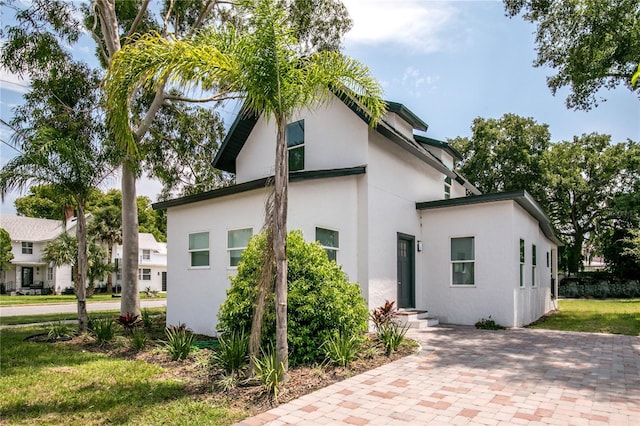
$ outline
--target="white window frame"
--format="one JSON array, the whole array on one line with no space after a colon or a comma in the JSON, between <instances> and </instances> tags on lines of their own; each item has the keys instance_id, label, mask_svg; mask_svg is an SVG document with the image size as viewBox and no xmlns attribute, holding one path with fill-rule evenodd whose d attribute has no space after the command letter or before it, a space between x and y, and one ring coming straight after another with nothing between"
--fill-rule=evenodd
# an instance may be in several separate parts
<instances>
[{"instance_id":1,"label":"white window frame","mask_svg":"<svg viewBox=\"0 0 640 426\"><path fill-rule=\"evenodd\" d=\"M54 277L54 272L53 267L49 266L47 268L47 281L53 281Z\"/></svg>"},{"instance_id":2,"label":"white window frame","mask_svg":"<svg viewBox=\"0 0 640 426\"><path fill-rule=\"evenodd\" d=\"M451 236L449 239L449 247L448 247L450 262L450 286L458 288L472 288L477 286L477 277L475 265L476 261L475 251L475 235L462 235L460 236ZM453 240L458 239L464 239L466 238L472 238L473 247L473 259L457 260L451 259L451 251ZM473 264L473 284L460 284L454 283L454 264Z\"/></svg>"},{"instance_id":3,"label":"white window frame","mask_svg":"<svg viewBox=\"0 0 640 426\"><path fill-rule=\"evenodd\" d=\"M249 245L245 246L229 247L229 237L231 232L237 231L241 231L250 230L251 232L250 240L253 235L253 227L246 227L242 228L236 228L227 230L227 240L228 262L228 269L237 269L237 265L232 265L232 259L231 255L233 251L241 250L240 256Z\"/></svg>"},{"instance_id":4,"label":"white window frame","mask_svg":"<svg viewBox=\"0 0 640 426\"><path fill-rule=\"evenodd\" d=\"M141 260L150 260L151 258L151 250L149 249L142 249L142 253Z\"/></svg>"},{"instance_id":5,"label":"white window frame","mask_svg":"<svg viewBox=\"0 0 640 426\"><path fill-rule=\"evenodd\" d=\"M188 234L188 269L209 269L211 266L211 254L210 250L211 244L210 240L211 236L209 231L200 231L196 232L192 232ZM196 235L199 234L207 234L207 248L191 248L190 245L191 235ZM199 265L193 266L193 260L192 254L197 252L207 252L209 255L209 260L207 265Z\"/></svg>"},{"instance_id":6,"label":"white window frame","mask_svg":"<svg viewBox=\"0 0 640 426\"><path fill-rule=\"evenodd\" d=\"M302 143L294 146L289 146L288 138L286 138L287 151L287 155L289 155L290 151L297 149L301 149L303 153L303 167L300 169L292 170L290 166L290 171L296 172L300 171L304 171L306 168L306 144L305 123L305 119L300 119L302 120L297 120L287 124L285 132L286 133L289 126L297 123L302 122L303 136Z\"/></svg>"},{"instance_id":7,"label":"white window frame","mask_svg":"<svg viewBox=\"0 0 640 426\"><path fill-rule=\"evenodd\" d=\"M537 256L537 248L535 244L531 244L531 252L532 250L531 257L532 261L531 272L532 284L532 288L536 288L537 287L536 282L536 278Z\"/></svg>"},{"instance_id":8,"label":"white window frame","mask_svg":"<svg viewBox=\"0 0 640 426\"><path fill-rule=\"evenodd\" d=\"M150 281L151 279L151 269L149 268L139 268L138 275L139 282L140 281ZM147 271L148 271L148 273L144 272Z\"/></svg>"},{"instance_id":9,"label":"white window frame","mask_svg":"<svg viewBox=\"0 0 640 426\"><path fill-rule=\"evenodd\" d=\"M445 176L444 179L444 199L450 199L451 197L451 192L452 180L449 176Z\"/></svg>"},{"instance_id":10,"label":"white window frame","mask_svg":"<svg viewBox=\"0 0 640 426\"><path fill-rule=\"evenodd\" d=\"M33 242L30 242L24 241L22 242L21 243L21 253L24 254L33 254Z\"/></svg>"},{"instance_id":11,"label":"white window frame","mask_svg":"<svg viewBox=\"0 0 640 426\"><path fill-rule=\"evenodd\" d=\"M338 230L323 226L315 226L315 236L316 240L327 253L329 260L334 260L338 264L338 258L340 247L340 231ZM318 229L331 232L335 232L338 237L338 246L334 247L321 244L317 238ZM331 259L329 255L330 251L335 253L335 259Z\"/></svg>"},{"instance_id":12,"label":"white window frame","mask_svg":"<svg viewBox=\"0 0 640 426\"><path fill-rule=\"evenodd\" d=\"M519 288L523 289L526 287L525 276L525 271L526 249L526 243L524 239L520 237L518 246L519 260Z\"/></svg>"}]
</instances>

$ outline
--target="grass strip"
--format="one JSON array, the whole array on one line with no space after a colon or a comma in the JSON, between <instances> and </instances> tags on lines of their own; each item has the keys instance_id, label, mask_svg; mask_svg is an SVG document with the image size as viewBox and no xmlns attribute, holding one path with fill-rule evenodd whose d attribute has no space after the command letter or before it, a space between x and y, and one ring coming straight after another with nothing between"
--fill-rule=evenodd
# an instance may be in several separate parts
<instances>
[{"instance_id":1,"label":"grass strip","mask_svg":"<svg viewBox=\"0 0 640 426\"><path fill-rule=\"evenodd\" d=\"M566 299L559 301L559 311L543 319L531 326L531 328L569 331L590 332L636 336L640 336L640 299L607 299L603 300L589 299Z\"/></svg>"},{"instance_id":2,"label":"grass strip","mask_svg":"<svg viewBox=\"0 0 640 426\"><path fill-rule=\"evenodd\" d=\"M61 320L77 320L77 313L72 312L70 313L62 313L46 314L30 315L16 316L0 317L0 326L23 324L29 324L47 322L51 322ZM95 319L104 318L114 318L119 316L120 312L119 310L109 310L105 311L96 311L88 313L89 318ZM161 314L165 312L165 307L159 307L157 308L144 308L152 314Z\"/></svg>"},{"instance_id":3,"label":"grass strip","mask_svg":"<svg viewBox=\"0 0 640 426\"><path fill-rule=\"evenodd\" d=\"M76 302L76 295L48 295L44 296L40 295L19 295L15 296L5 295L0 295L0 307L5 306L10 306L32 304L48 304L71 303ZM107 294L95 294L87 299L88 302L104 301L119 301L121 298L115 298ZM165 293L160 293L158 297L147 297L146 292L140 292L140 299L164 299L166 295Z\"/></svg>"}]
</instances>

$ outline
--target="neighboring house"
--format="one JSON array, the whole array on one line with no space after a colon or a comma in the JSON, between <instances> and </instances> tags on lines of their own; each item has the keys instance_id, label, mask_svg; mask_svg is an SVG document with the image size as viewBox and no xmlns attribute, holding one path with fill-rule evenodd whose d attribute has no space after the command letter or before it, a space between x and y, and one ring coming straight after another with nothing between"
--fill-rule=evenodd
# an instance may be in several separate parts
<instances>
[{"instance_id":1,"label":"neighboring house","mask_svg":"<svg viewBox=\"0 0 640 426\"><path fill-rule=\"evenodd\" d=\"M139 233L139 252L138 287L140 291L144 291L148 289L152 291L166 291L167 269L167 247L166 243L158 242L152 234L148 233ZM114 246L114 260L116 258L117 270L114 274L115 278L113 282L116 290L120 290L122 284L121 273L121 266L123 250L121 244Z\"/></svg>"},{"instance_id":2,"label":"neighboring house","mask_svg":"<svg viewBox=\"0 0 640 426\"><path fill-rule=\"evenodd\" d=\"M4 292L9 293L19 292L25 294L47 294L53 291L58 292L65 288L73 286L71 267L67 265L55 268L42 259L42 252L47 242L53 240L65 230L65 224L61 221L0 214L0 227L6 230L10 234L13 256L12 265L10 269L0 272L0 283ZM68 226L72 226L72 222L68 222Z\"/></svg>"},{"instance_id":3,"label":"neighboring house","mask_svg":"<svg viewBox=\"0 0 640 426\"><path fill-rule=\"evenodd\" d=\"M489 316L505 326L522 326L535 320L552 308L552 279L556 277L557 238L553 235L548 217L526 191L483 195L453 169L459 154L446 143L413 132L426 132L428 125L401 104L389 102L386 117L375 129L369 128L366 115L336 97L332 103L311 112L303 111L292 118L287 128L290 171L288 229L301 229L306 239L319 241L354 282L358 282L370 309L395 299L399 307L426 310L446 323L471 324ZM276 132L273 120L247 115L236 118L214 162L215 167L236 175L236 185L196 195L155 203L154 208L167 210L169 242L167 320L169 324L184 323L197 333L215 335L218 311L250 236L259 232L263 226L266 183L273 174Z\"/></svg>"},{"instance_id":4,"label":"neighboring house","mask_svg":"<svg viewBox=\"0 0 640 426\"><path fill-rule=\"evenodd\" d=\"M60 235L65 229L65 225L62 221L1 214L0 219L0 227L6 230L10 236L14 258L11 262L13 267L4 271L0 271L0 289L7 293L18 292L25 294L47 294L53 291L59 293L66 289L73 288L72 268L68 265L54 267L43 260L42 252L47 243ZM143 291L148 288L154 291L166 291L166 270L167 256L166 243L158 243L152 234L139 233L139 290ZM66 224L66 231L75 235L76 218L68 218ZM117 264L121 262L122 246L114 246L114 258ZM121 285L119 271L114 273L114 286ZM104 286L106 282L96 282L97 287Z\"/></svg>"}]
</instances>

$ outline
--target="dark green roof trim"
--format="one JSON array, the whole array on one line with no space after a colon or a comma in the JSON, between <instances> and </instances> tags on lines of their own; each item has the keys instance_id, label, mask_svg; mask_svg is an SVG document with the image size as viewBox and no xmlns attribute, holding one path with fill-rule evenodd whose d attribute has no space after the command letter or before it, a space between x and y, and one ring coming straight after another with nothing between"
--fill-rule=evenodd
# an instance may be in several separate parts
<instances>
[{"instance_id":1,"label":"dark green roof trim","mask_svg":"<svg viewBox=\"0 0 640 426\"><path fill-rule=\"evenodd\" d=\"M258 116L250 113L240 112L232 124L215 157L212 164L215 168L232 173L236 173L236 166L235 161L240 152L247 140L249 135L253 129L258 120ZM244 112L244 105L240 110Z\"/></svg>"},{"instance_id":2,"label":"dark green roof trim","mask_svg":"<svg viewBox=\"0 0 640 426\"><path fill-rule=\"evenodd\" d=\"M397 114L406 121L412 125L414 129L422 131L427 131L429 125L421 119L410 110L400 103L388 101L386 101L388 111L393 112Z\"/></svg>"},{"instance_id":3,"label":"dark green roof trim","mask_svg":"<svg viewBox=\"0 0 640 426\"><path fill-rule=\"evenodd\" d=\"M419 135L414 135L414 138L417 142L438 148L443 150L449 153L453 158L458 160L462 160L462 156L459 152L446 142L423 136Z\"/></svg>"},{"instance_id":4,"label":"dark green roof trim","mask_svg":"<svg viewBox=\"0 0 640 426\"><path fill-rule=\"evenodd\" d=\"M198 194L178 198L152 204L153 209L158 210L222 197L226 196L264 188L272 181L273 176L267 178L263 178L239 184L217 189ZM290 173L289 182L295 182L307 180L348 176L366 174L366 165L348 168L303 171Z\"/></svg>"},{"instance_id":5,"label":"dark green roof trim","mask_svg":"<svg viewBox=\"0 0 640 426\"><path fill-rule=\"evenodd\" d=\"M494 193L447 199L425 202L416 202L416 210L427 210L440 208L455 207L483 203L487 203L503 201L513 201L517 203L534 218L538 221L540 227L544 235L551 241L559 246L565 245L556 237L549 218L544 211L531 195L526 190L517 190L508 192Z\"/></svg>"}]
</instances>

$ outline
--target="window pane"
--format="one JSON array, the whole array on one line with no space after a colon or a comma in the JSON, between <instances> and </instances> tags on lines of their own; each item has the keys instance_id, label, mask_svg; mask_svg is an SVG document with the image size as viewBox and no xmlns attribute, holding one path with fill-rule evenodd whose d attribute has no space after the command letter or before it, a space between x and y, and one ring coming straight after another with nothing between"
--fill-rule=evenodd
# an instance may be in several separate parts
<instances>
[{"instance_id":1,"label":"window pane","mask_svg":"<svg viewBox=\"0 0 640 426\"><path fill-rule=\"evenodd\" d=\"M452 285L475 285L474 276L474 262L464 262L462 263L456 263L452 264Z\"/></svg>"},{"instance_id":2,"label":"window pane","mask_svg":"<svg viewBox=\"0 0 640 426\"><path fill-rule=\"evenodd\" d=\"M304 169L304 146L300 146L300 147L289 149L288 156L289 154L289 171L298 171Z\"/></svg>"},{"instance_id":3,"label":"window pane","mask_svg":"<svg viewBox=\"0 0 640 426\"><path fill-rule=\"evenodd\" d=\"M189 250L202 249L207 249L209 246L209 234L210 233L206 232L199 233L189 234Z\"/></svg>"},{"instance_id":4,"label":"window pane","mask_svg":"<svg viewBox=\"0 0 640 426\"><path fill-rule=\"evenodd\" d=\"M303 144L304 142L304 119L296 122L288 124L286 130L286 135L287 147L291 147Z\"/></svg>"},{"instance_id":5,"label":"window pane","mask_svg":"<svg viewBox=\"0 0 640 426\"><path fill-rule=\"evenodd\" d=\"M245 228L247 229L234 230L228 231L228 248L243 247L247 247L250 239L252 235L252 228Z\"/></svg>"},{"instance_id":6,"label":"window pane","mask_svg":"<svg viewBox=\"0 0 640 426\"><path fill-rule=\"evenodd\" d=\"M451 238L451 261L460 260L474 260L474 237L466 237L462 238Z\"/></svg>"},{"instance_id":7,"label":"window pane","mask_svg":"<svg viewBox=\"0 0 640 426\"><path fill-rule=\"evenodd\" d=\"M316 228L316 240L323 246L328 247L332 247L339 248L339 235L338 231L329 230L321 228Z\"/></svg>"},{"instance_id":8,"label":"window pane","mask_svg":"<svg viewBox=\"0 0 640 426\"><path fill-rule=\"evenodd\" d=\"M532 245L532 265L537 265L537 258L536 249L536 245Z\"/></svg>"},{"instance_id":9,"label":"window pane","mask_svg":"<svg viewBox=\"0 0 640 426\"><path fill-rule=\"evenodd\" d=\"M337 263L337 250L327 249L325 249L326 252L329 260L336 261Z\"/></svg>"},{"instance_id":10,"label":"window pane","mask_svg":"<svg viewBox=\"0 0 640 426\"><path fill-rule=\"evenodd\" d=\"M445 183L449 185L451 185L452 181L451 177L447 176L444 179Z\"/></svg>"},{"instance_id":11,"label":"window pane","mask_svg":"<svg viewBox=\"0 0 640 426\"><path fill-rule=\"evenodd\" d=\"M524 263L525 261L525 241L522 239L520 239L520 263Z\"/></svg>"},{"instance_id":12,"label":"window pane","mask_svg":"<svg viewBox=\"0 0 640 426\"><path fill-rule=\"evenodd\" d=\"M194 252L190 253L191 255L191 266L209 266L209 251L200 251L198 252Z\"/></svg>"},{"instance_id":13,"label":"window pane","mask_svg":"<svg viewBox=\"0 0 640 426\"><path fill-rule=\"evenodd\" d=\"M242 254L244 251L244 249L241 249L237 250L231 250L230 253L230 265L231 267L235 267L240 263Z\"/></svg>"}]
</instances>

